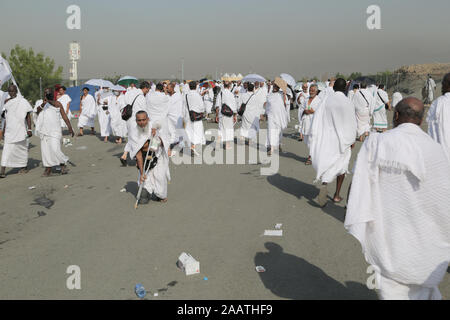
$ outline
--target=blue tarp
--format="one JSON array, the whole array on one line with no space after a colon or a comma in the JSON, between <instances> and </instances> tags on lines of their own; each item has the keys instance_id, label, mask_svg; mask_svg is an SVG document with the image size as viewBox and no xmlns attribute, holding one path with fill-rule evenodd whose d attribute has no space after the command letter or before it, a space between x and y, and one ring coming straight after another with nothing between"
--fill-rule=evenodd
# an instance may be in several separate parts
<instances>
[{"instance_id":1,"label":"blue tarp","mask_svg":"<svg viewBox=\"0 0 450 320\"><path fill-rule=\"evenodd\" d=\"M80 99L82 94L82 89L85 87L89 88L89 94L93 96L93 98L97 87L90 85L84 85L80 86L67 88L66 93L67 94L69 95L72 100L71 104L70 105L70 110L73 111L77 111L81 108L79 108L80 104Z\"/></svg>"}]
</instances>

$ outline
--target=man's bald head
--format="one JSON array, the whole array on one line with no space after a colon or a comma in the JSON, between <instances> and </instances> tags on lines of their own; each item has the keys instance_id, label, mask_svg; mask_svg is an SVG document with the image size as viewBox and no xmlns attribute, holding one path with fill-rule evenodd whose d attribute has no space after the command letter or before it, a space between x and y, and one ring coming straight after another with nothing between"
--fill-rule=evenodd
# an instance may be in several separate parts
<instances>
[{"instance_id":1,"label":"man's bald head","mask_svg":"<svg viewBox=\"0 0 450 320\"><path fill-rule=\"evenodd\" d=\"M412 123L420 126L423 120L424 112L424 107L423 103L418 98L409 97L402 100L396 105L394 115L394 128L404 123Z\"/></svg>"},{"instance_id":2,"label":"man's bald head","mask_svg":"<svg viewBox=\"0 0 450 320\"><path fill-rule=\"evenodd\" d=\"M442 94L444 95L449 92L450 92L450 73L449 73L445 75L442 82Z\"/></svg>"}]
</instances>

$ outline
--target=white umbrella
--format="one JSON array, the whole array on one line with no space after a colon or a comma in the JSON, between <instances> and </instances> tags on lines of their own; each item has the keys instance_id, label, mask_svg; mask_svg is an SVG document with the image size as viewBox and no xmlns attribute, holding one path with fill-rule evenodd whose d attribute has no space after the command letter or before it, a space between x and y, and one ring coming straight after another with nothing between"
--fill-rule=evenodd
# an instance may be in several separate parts
<instances>
[{"instance_id":1,"label":"white umbrella","mask_svg":"<svg viewBox=\"0 0 450 320\"><path fill-rule=\"evenodd\" d=\"M246 76L242 79L243 84L245 82L252 82L250 83L257 82L266 82L266 79L263 77L257 74L250 74Z\"/></svg>"},{"instance_id":2,"label":"white umbrella","mask_svg":"<svg viewBox=\"0 0 450 320\"><path fill-rule=\"evenodd\" d=\"M128 90L124 87L120 85L117 85L110 88L113 90L116 91L124 91Z\"/></svg>"},{"instance_id":3,"label":"white umbrella","mask_svg":"<svg viewBox=\"0 0 450 320\"><path fill-rule=\"evenodd\" d=\"M279 76L284 80L292 87L294 87L296 85L296 81L295 80L291 75L284 73L283 73Z\"/></svg>"},{"instance_id":4,"label":"white umbrella","mask_svg":"<svg viewBox=\"0 0 450 320\"><path fill-rule=\"evenodd\" d=\"M111 82L106 80L100 79L92 79L88 81L84 84L95 86L96 86L104 88L106 87L109 88L113 87L115 85Z\"/></svg>"}]
</instances>

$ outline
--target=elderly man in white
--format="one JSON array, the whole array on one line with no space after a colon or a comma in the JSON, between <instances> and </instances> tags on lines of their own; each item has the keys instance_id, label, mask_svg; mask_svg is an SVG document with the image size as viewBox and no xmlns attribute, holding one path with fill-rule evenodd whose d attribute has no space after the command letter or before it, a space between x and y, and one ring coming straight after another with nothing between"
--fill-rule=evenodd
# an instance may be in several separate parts
<instances>
[{"instance_id":1,"label":"elderly man in white","mask_svg":"<svg viewBox=\"0 0 450 320\"><path fill-rule=\"evenodd\" d=\"M384 300L421 300L442 299L438 286L446 274L450 259L450 217L449 213L450 201L450 164L441 146L430 138L420 127L424 113L423 103L415 98L406 98L396 105L394 117L394 129L383 133L375 133L366 140L360 151L356 162L345 222L345 227L361 244L366 261L374 268L376 275L376 286L380 298Z\"/></svg>"}]
</instances>

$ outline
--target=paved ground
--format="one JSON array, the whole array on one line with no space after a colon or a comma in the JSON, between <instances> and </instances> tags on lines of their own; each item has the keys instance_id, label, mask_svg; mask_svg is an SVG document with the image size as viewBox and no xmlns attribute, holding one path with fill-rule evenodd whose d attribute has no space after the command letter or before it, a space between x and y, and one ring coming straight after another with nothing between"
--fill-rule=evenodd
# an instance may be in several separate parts
<instances>
[{"instance_id":1,"label":"paved ground","mask_svg":"<svg viewBox=\"0 0 450 320\"><path fill-rule=\"evenodd\" d=\"M72 160L69 175L41 178L42 171L39 141L33 136L30 154L31 172L22 176L13 172L0 183L0 299L136 299L133 289L136 283L141 283L152 292L159 292L159 299L376 299L376 293L366 288L367 268L359 243L345 232L343 225L345 213L343 206L330 203L324 210L318 208L313 201L319 190L313 185L314 171L303 163L307 155L305 145L290 137L294 130L291 126L287 131L278 174L268 177L260 175L260 165L171 165L172 182L169 186L169 200L167 204L152 203L135 211L133 207L136 190L136 168L120 168L117 157L123 149L111 143L105 144L98 137L88 136L75 139L73 146L62 149ZM201 263L201 274L187 277L176 266L176 260L183 251L191 253ZM77 264L81 269L81 290L68 290L66 286L66 268ZM261 237L264 229L272 229L276 223L283 223L283 238ZM448 273L440 288L445 299L450 297L450 278ZM264 273L255 272L255 265L263 265L268 270ZM346 179L344 191L349 187Z\"/></svg>"}]
</instances>

